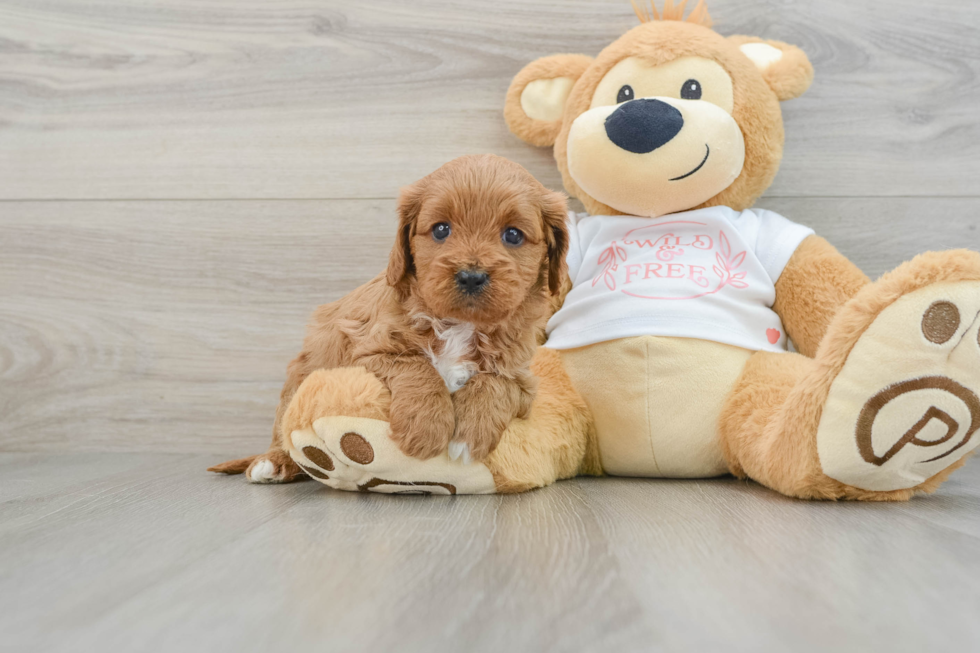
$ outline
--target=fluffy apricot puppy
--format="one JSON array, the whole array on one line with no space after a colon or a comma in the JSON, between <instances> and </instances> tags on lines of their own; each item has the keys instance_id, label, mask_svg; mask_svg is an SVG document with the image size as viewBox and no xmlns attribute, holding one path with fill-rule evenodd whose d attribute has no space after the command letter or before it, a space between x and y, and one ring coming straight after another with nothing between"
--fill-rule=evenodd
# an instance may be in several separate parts
<instances>
[{"instance_id":1,"label":"fluffy apricot puppy","mask_svg":"<svg viewBox=\"0 0 980 653\"><path fill-rule=\"evenodd\" d=\"M391 437L405 454L420 459L432 458L449 449L450 458L481 461L494 450L503 431L514 417L526 417L534 394L534 381L528 367L542 336L551 301L566 275L566 204L564 195L549 191L519 165L491 154L457 158L401 192L398 208L399 229L386 272L339 300L317 308L302 351L290 364L277 413L271 447L265 455L232 461L209 469L225 473L246 473L249 481L263 483L292 481L303 473L285 451L281 420L296 390L314 370L361 367L380 379L390 393Z\"/></svg>"}]
</instances>

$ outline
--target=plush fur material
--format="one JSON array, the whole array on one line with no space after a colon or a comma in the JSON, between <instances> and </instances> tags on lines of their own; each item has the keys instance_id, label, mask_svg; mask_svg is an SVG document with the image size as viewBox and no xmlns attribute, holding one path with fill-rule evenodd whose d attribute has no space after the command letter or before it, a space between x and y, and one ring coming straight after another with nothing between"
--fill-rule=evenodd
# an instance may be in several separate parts
<instances>
[{"instance_id":1,"label":"plush fur material","mask_svg":"<svg viewBox=\"0 0 980 653\"><path fill-rule=\"evenodd\" d=\"M699 0L688 17L683 18L688 0L682 0L676 6L672 0L665 0L662 10L658 10L655 0L651 0L648 8L643 1L631 0L634 11L641 23L645 23L662 20L683 21L708 27L712 27L712 20L704 0Z\"/></svg>"},{"instance_id":2,"label":"plush fur material","mask_svg":"<svg viewBox=\"0 0 980 653\"><path fill-rule=\"evenodd\" d=\"M575 82L592 63L592 58L584 55L561 54L538 59L519 73L512 82L508 91L504 111L504 116L509 128L527 142L539 146L553 145L561 127L561 120L540 120L527 116L522 105L522 97L529 83L543 80L566 79ZM558 109L561 114L564 110L564 101ZM568 100L566 95L563 100Z\"/></svg>"},{"instance_id":3,"label":"plush fur material","mask_svg":"<svg viewBox=\"0 0 980 653\"><path fill-rule=\"evenodd\" d=\"M811 236L802 243L776 283L776 298L773 309L780 315L783 325L799 352L806 356L813 357L835 315L844 304L870 282L866 275L844 257L828 242L818 236ZM823 283L815 284L814 279L821 279Z\"/></svg>"},{"instance_id":4,"label":"plush fur material","mask_svg":"<svg viewBox=\"0 0 980 653\"><path fill-rule=\"evenodd\" d=\"M775 93L778 100L783 101L794 99L804 94L813 82L814 71L806 55L800 49L779 41L761 39L756 37L736 35L729 37L729 41L739 47L744 55L746 50L742 46L749 44L765 44L780 51L781 55L778 60L761 70L762 76L771 90Z\"/></svg>"},{"instance_id":5,"label":"plush fur material","mask_svg":"<svg viewBox=\"0 0 980 653\"><path fill-rule=\"evenodd\" d=\"M456 413L458 437L487 425L504 432L483 463L429 468L419 457L388 455L405 420L429 418L430 411L398 403L399 387L381 368L310 374L317 368L364 364L351 360L305 360L295 383L308 376L290 406L287 392L280 410L291 438L317 446L292 446L291 455L333 487L371 491L485 492L488 473L497 492L521 492L580 474L612 473L651 476L706 476L727 472L801 499L897 501L937 489L980 442L980 254L963 250L923 254L873 283L824 239L812 235L797 248L775 284L774 310L800 353L754 352L693 339L641 336L559 352L539 346L530 367L539 384L531 406L504 397L516 417L503 429L507 410L490 401L479 404L488 415ZM517 74L507 94L504 115L513 133L531 144L552 147L566 190L594 214L660 216L670 212L719 205L745 210L770 186L782 158L783 130L780 102L800 96L812 82L813 70L804 53L790 44L742 36L724 37L713 31L706 6L700 1L684 21L685 3L667 2L661 10L637 1L633 4L641 23L595 56L559 54L532 62ZM402 204L402 248L393 250L386 289L378 279L363 303L374 305L425 299L420 271L426 249L410 249L422 220L404 218L417 212L424 193L407 192ZM554 231L540 262L541 293L535 296L533 315L556 312L573 285L553 255L564 248L558 230L557 200L550 200L555 213L544 211L542 242ZM676 122L672 134L662 124L634 134L606 124L623 103L639 102ZM526 330L489 348L497 357L514 347L523 366L544 338L534 318L516 322ZM252 466L263 479L282 480L299 475L299 467L269 467L288 454L274 448L266 457L227 462L219 472ZM684 175L665 184L664 177L703 151L708 143L733 174ZM495 396L471 379L458 391ZM736 125L742 139L717 138L725 125ZM689 94L689 73L705 80L695 97ZM319 323L338 322L338 316L324 312ZM634 103L627 113L643 116Z\"/></svg>"}]
</instances>

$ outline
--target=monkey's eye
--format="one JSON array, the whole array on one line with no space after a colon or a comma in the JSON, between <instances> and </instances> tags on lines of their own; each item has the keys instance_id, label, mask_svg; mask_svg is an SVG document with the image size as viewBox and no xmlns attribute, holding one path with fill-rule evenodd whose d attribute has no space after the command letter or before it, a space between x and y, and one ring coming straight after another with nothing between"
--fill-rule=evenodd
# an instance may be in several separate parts
<instances>
[{"instance_id":1,"label":"monkey's eye","mask_svg":"<svg viewBox=\"0 0 980 653\"><path fill-rule=\"evenodd\" d=\"M688 79L683 85L681 89L681 98L688 100L700 100L702 96L702 90L701 85L696 79Z\"/></svg>"},{"instance_id":2,"label":"monkey's eye","mask_svg":"<svg viewBox=\"0 0 980 653\"><path fill-rule=\"evenodd\" d=\"M621 103L635 99L635 95L634 91L630 85L623 85L619 91L617 97L617 103Z\"/></svg>"},{"instance_id":3,"label":"monkey's eye","mask_svg":"<svg viewBox=\"0 0 980 653\"><path fill-rule=\"evenodd\" d=\"M502 239L505 244L509 246L516 247L523 244L525 237L523 233L519 229L512 227L507 227L502 234Z\"/></svg>"},{"instance_id":4,"label":"monkey's eye","mask_svg":"<svg viewBox=\"0 0 980 653\"><path fill-rule=\"evenodd\" d=\"M443 222L435 224L432 230L432 236L435 241L440 242L445 241L451 233L451 227L449 223Z\"/></svg>"}]
</instances>

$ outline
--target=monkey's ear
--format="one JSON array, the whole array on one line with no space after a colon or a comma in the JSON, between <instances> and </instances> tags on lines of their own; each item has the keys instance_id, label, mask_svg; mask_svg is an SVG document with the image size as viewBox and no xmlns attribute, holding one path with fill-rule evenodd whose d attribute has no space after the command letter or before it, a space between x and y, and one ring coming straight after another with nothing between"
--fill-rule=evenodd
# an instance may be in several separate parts
<instances>
[{"instance_id":1,"label":"monkey's ear","mask_svg":"<svg viewBox=\"0 0 980 653\"><path fill-rule=\"evenodd\" d=\"M813 81L814 71L805 53L798 47L781 42L745 36L732 36L728 39L736 44L744 55L749 58L762 74L764 79L780 101L793 99L802 95L809 87Z\"/></svg>"},{"instance_id":2,"label":"monkey's ear","mask_svg":"<svg viewBox=\"0 0 980 653\"><path fill-rule=\"evenodd\" d=\"M401 190L398 203L399 224L396 240L391 251L386 276L387 283L391 286L403 291L409 279L415 272L414 258L411 249L411 241L415 234L417 222L421 210L426 183L423 179Z\"/></svg>"},{"instance_id":3,"label":"monkey's ear","mask_svg":"<svg viewBox=\"0 0 980 653\"><path fill-rule=\"evenodd\" d=\"M592 58L584 55L560 54L538 59L525 66L512 81L508 90L504 111L505 119L511 131L524 141L537 146L553 146L560 131L565 104L575 83L592 62Z\"/></svg>"}]
</instances>

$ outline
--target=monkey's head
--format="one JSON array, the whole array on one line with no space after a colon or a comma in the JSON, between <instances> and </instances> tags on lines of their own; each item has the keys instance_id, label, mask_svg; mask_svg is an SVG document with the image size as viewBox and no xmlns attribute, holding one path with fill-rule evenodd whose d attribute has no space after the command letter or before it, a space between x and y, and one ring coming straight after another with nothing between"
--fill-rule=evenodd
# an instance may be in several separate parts
<instances>
[{"instance_id":1,"label":"monkey's head","mask_svg":"<svg viewBox=\"0 0 980 653\"><path fill-rule=\"evenodd\" d=\"M784 136L780 102L800 96L810 85L814 72L804 52L788 44L742 36L723 37L710 28L710 18L702 0L684 21L684 2L676 7L668 0L661 16L653 5L652 14L635 6L641 23L593 57L571 54L551 55L528 64L512 81L506 100L505 117L512 132L530 144L552 147L567 192L580 199L591 214L655 216L715 205L727 205L738 211L749 207L771 184L781 160Z\"/></svg>"}]
</instances>

